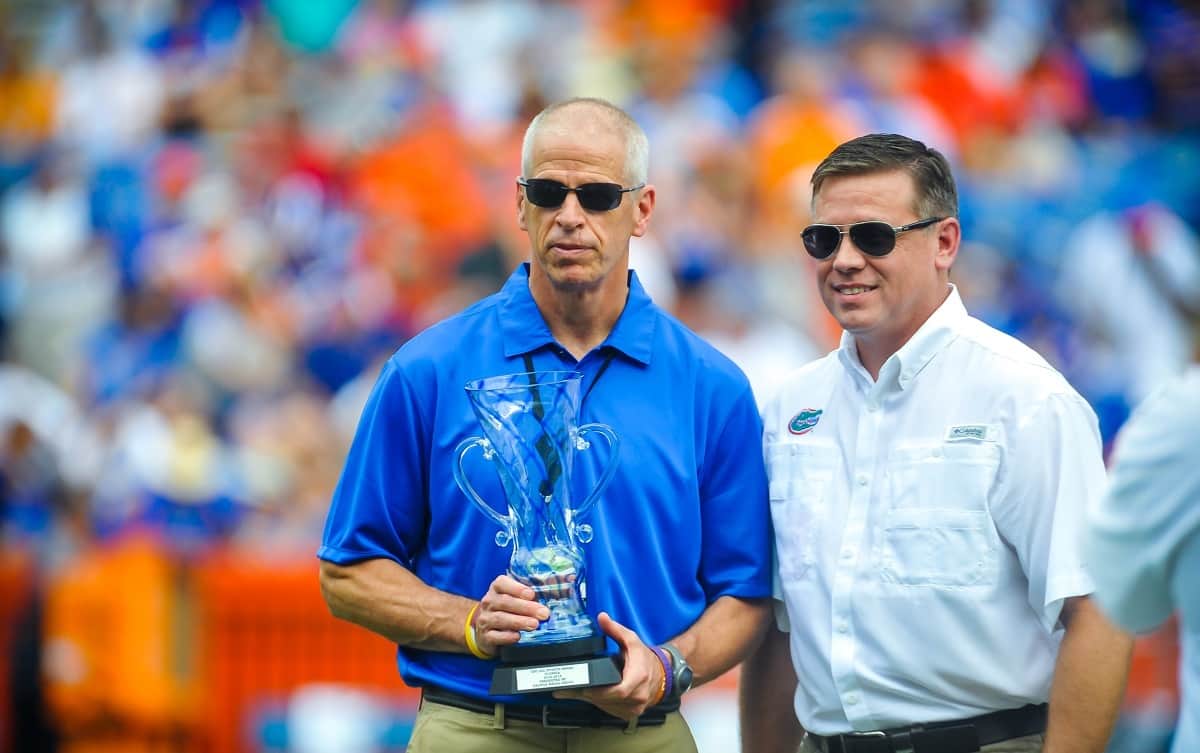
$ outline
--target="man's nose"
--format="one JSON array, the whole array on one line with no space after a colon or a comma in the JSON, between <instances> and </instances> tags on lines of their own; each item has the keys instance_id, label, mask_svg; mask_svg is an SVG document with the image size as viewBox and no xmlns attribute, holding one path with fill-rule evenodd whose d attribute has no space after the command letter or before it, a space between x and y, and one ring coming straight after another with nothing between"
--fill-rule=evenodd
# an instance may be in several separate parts
<instances>
[{"instance_id":1,"label":"man's nose","mask_svg":"<svg viewBox=\"0 0 1200 753\"><path fill-rule=\"evenodd\" d=\"M843 233L841 240L831 259L835 270L850 270L862 268L865 264L865 255L853 242L849 233Z\"/></svg>"},{"instance_id":2,"label":"man's nose","mask_svg":"<svg viewBox=\"0 0 1200 753\"><path fill-rule=\"evenodd\" d=\"M556 223L563 227L578 227L583 224L585 211L579 202L578 195L574 192L569 192L557 212L555 218Z\"/></svg>"}]
</instances>

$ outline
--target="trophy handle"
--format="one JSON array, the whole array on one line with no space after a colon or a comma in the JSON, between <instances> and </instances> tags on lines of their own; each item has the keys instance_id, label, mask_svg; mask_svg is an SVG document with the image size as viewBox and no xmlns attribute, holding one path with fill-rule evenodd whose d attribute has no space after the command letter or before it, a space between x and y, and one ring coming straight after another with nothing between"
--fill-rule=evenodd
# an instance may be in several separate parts
<instances>
[{"instance_id":1,"label":"trophy handle","mask_svg":"<svg viewBox=\"0 0 1200 753\"><path fill-rule=\"evenodd\" d=\"M609 426L599 423L590 423L578 427L575 440L577 450L583 450L590 447L590 443L583 438L585 434L594 432L606 438L610 447L610 457L608 463L596 485L591 492L573 512L573 517L581 516L587 513L611 480L617 469L617 465L619 446L619 440L616 434Z\"/></svg>"},{"instance_id":2,"label":"trophy handle","mask_svg":"<svg viewBox=\"0 0 1200 753\"><path fill-rule=\"evenodd\" d=\"M496 542L498 546L506 546L512 537L513 523L509 515L502 515L482 499L467 477L463 466L463 462L468 452L476 447L481 448L485 458L490 460L495 454L490 442L484 437L469 437L461 442L455 450L456 460L452 467L454 478L461 489L487 517L500 526L502 530L496 534Z\"/></svg>"}]
</instances>

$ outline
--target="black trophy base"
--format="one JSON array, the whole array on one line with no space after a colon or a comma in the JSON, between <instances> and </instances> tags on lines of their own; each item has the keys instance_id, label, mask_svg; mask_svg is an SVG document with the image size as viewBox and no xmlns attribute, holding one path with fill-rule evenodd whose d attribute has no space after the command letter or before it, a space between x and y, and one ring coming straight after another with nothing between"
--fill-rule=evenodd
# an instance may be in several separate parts
<instances>
[{"instance_id":1,"label":"black trophy base","mask_svg":"<svg viewBox=\"0 0 1200 753\"><path fill-rule=\"evenodd\" d=\"M573 688L611 685L620 682L621 674L612 657L602 655L607 646L604 637L598 635L574 640L547 644L515 644L502 647L500 653L501 665L494 670L490 691L490 695L513 695Z\"/></svg>"}]
</instances>

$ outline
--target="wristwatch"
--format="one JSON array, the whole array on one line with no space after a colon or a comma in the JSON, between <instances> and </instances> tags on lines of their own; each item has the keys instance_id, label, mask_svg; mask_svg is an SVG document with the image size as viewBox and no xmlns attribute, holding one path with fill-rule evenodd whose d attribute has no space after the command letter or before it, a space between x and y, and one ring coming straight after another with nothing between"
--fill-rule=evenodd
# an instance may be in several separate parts
<instances>
[{"instance_id":1,"label":"wristwatch","mask_svg":"<svg viewBox=\"0 0 1200 753\"><path fill-rule=\"evenodd\" d=\"M673 643L664 643L661 647L670 656L673 680L671 697L677 699L691 688L693 681L693 671L678 648Z\"/></svg>"}]
</instances>

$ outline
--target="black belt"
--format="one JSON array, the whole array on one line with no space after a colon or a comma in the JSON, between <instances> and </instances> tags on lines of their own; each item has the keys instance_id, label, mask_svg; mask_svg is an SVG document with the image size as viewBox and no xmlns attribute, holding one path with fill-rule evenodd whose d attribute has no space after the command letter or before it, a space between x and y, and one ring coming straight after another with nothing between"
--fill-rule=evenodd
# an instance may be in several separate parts
<instances>
[{"instance_id":1,"label":"black belt","mask_svg":"<svg viewBox=\"0 0 1200 753\"><path fill-rule=\"evenodd\" d=\"M497 706L502 706L505 718L539 723L548 728L587 728L608 727L627 728L631 722L609 714L594 706L589 705L570 706L499 703L475 698L439 687L424 687L422 691L422 700L488 715L495 715ZM637 726L662 726L668 714L678 710L677 702L673 704L662 704L649 709L638 718Z\"/></svg>"},{"instance_id":2,"label":"black belt","mask_svg":"<svg viewBox=\"0 0 1200 753\"><path fill-rule=\"evenodd\" d=\"M986 714L962 720L921 724L878 731L849 733L831 736L809 735L823 753L903 753L909 751L916 753L970 753L979 750L982 746L1044 732L1046 728L1048 705L1032 705Z\"/></svg>"}]
</instances>

